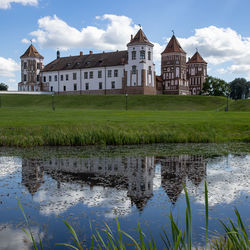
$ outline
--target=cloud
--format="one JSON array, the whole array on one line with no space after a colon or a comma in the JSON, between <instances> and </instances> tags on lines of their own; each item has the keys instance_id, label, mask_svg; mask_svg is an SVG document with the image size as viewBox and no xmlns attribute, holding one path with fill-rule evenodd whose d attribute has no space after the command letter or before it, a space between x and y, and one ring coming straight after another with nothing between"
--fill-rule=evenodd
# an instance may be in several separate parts
<instances>
[{"instance_id":1,"label":"cloud","mask_svg":"<svg viewBox=\"0 0 250 250\"><path fill-rule=\"evenodd\" d=\"M2 57L0 57L0 77L14 77L16 72L20 70L20 65L12 59L10 58L6 59Z\"/></svg>"},{"instance_id":2,"label":"cloud","mask_svg":"<svg viewBox=\"0 0 250 250\"><path fill-rule=\"evenodd\" d=\"M38 22L39 29L30 33L31 35L35 37L41 47L46 48L59 48L63 50L74 48L90 48L100 50L117 50L126 49L126 43L129 42L130 35L135 33L138 29L138 25L133 25L132 21L129 17L123 16L119 16L106 14L100 17L96 17L97 20L107 20L108 22L106 29L101 29L94 26L89 26L85 27L80 30L70 26L64 21L59 18L55 15L53 17L47 16L39 19Z\"/></svg>"},{"instance_id":3,"label":"cloud","mask_svg":"<svg viewBox=\"0 0 250 250\"><path fill-rule=\"evenodd\" d=\"M36 39L32 38L34 39L29 40L26 38L24 38L20 41L25 44L30 44L32 40L32 43L36 43Z\"/></svg>"},{"instance_id":4,"label":"cloud","mask_svg":"<svg viewBox=\"0 0 250 250\"><path fill-rule=\"evenodd\" d=\"M0 249L10 250L13 249L17 249L28 250L32 248L32 242L28 237L23 230L15 228L14 227L13 225L8 225L0 224L0 240L1 244ZM32 227L31 229L35 238L35 242L37 243L39 242L38 235L38 233L41 239L45 238L43 233L39 234L39 229L36 227ZM24 229L27 230L27 229L28 228Z\"/></svg>"},{"instance_id":5,"label":"cloud","mask_svg":"<svg viewBox=\"0 0 250 250\"><path fill-rule=\"evenodd\" d=\"M19 3L23 5L28 5L37 6L38 4L38 0L0 0L0 9L7 9L11 8L11 4L14 3Z\"/></svg>"},{"instance_id":6,"label":"cloud","mask_svg":"<svg viewBox=\"0 0 250 250\"><path fill-rule=\"evenodd\" d=\"M249 179L250 171L250 156L234 156L230 155L227 157L221 157L209 160L207 166L207 177L206 177L208 185L208 196L209 206L213 207L219 204L230 204L234 202L243 194L249 195L250 191ZM188 192L194 194L196 202L204 205L204 185L201 184L197 189L193 186L189 184L187 188L188 188Z\"/></svg>"}]
</instances>

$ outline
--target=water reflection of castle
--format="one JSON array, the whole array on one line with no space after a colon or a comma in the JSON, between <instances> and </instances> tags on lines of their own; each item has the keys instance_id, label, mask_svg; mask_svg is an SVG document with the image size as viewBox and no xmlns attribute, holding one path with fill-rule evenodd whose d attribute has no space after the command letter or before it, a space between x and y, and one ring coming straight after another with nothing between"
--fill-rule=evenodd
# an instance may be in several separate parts
<instances>
[{"instance_id":1,"label":"water reflection of castle","mask_svg":"<svg viewBox=\"0 0 250 250\"><path fill-rule=\"evenodd\" d=\"M82 185L110 187L118 189L127 189L127 195L139 210L143 210L147 202L153 196L153 185L155 174L155 164L161 164L161 185L166 192L171 202L175 203L183 189L183 185L188 178L194 185L198 186L205 176L206 172L206 165L202 157L198 156L188 156L184 155L175 157L127 157L105 158L65 158L45 160L27 159L23 159L22 170L22 182L27 188L31 194L36 193L44 181L44 174L47 174L57 181L57 188L60 189L61 183L77 183Z\"/></svg>"}]
</instances>

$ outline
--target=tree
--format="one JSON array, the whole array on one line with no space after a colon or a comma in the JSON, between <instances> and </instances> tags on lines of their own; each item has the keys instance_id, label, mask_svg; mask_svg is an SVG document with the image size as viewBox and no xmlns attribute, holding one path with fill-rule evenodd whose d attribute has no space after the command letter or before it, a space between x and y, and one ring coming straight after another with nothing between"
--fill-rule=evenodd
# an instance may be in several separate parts
<instances>
[{"instance_id":1,"label":"tree","mask_svg":"<svg viewBox=\"0 0 250 250\"><path fill-rule=\"evenodd\" d=\"M0 83L0 91L7 91L8 89L8 85L4 84L5 83Z\"/></svg>"},{"instance_id":2,"label":"tree","mask_svg":"<svg viewBox=\"0 0 250 250\"><path fill-rule=\"evenodd\" d=\"M230 84L230 89L231 91L230 96L231 98L237 100L235 99L239 99L248 98L250 95L250 90L249 92L250 86L250 82L246 82L248 81L244 78L235 78Z\"/></svg>"},{"instance_id":3,"label":"tree","mask_svg":"<svg viewBox=\"0 0 250 250\"><path fill-rule=\"evenodd\" d=\"M228 83L221 79L212 77L213 76L208 76L206 80L203 85L203 88L201 92L202 95L217 96L228 96L230 92L230 87Z\"/></svg>"}]
</instances>

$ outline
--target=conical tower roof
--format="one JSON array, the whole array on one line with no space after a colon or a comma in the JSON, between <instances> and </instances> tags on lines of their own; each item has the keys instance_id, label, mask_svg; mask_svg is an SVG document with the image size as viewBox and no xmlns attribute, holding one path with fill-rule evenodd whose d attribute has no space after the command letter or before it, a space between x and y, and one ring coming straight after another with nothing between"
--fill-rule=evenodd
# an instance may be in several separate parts
<instances>
[{"instance_id":1,"label":"conical tower roof","mask_svg":"<svg viewBox=\"0 0 250 250\"><path fill-rule=\"evenodd\" d=\"M147 38L145 34L142 30L141 28L137 33L134 38L131 38L131 40L127 45L127 46L131 45L142 44L146 44L152 46L154 46Z\"/></svg>"},{"instance_id":2,"label":"conical tower roof","mask_svg":"<svg viewBox=\"0 0 250 250\"><path fill-rule=\"evenodd\" d=\"M187 63L203 63L207 64L207 63L202 57L199 53L198 50Z\"/></svg>"},{"instance_id":3,"label":"conical tower roof","mask_svg":"<svg viewBox=\"0 0 250 250\"><path fill-rule=\"evenodd\" d=\"M44 59L44 57L38 53L38 52L35 47L31 44L24 54L19 58L32 57L34 57L42 59Z\"/></svg>"},{"instance_id":4,"label":"conical tower roof","mask_svg":"<svg viewBox=\"0 0 250 250\"><path fill-rule=\"evenodd\" d=\"M162 54L167 53L178 52L183 53L187 54L186 53L182 48L177 39L175 36L176 35L173 35L165 49L162 53Z\"/></svg>"}]
</instances>

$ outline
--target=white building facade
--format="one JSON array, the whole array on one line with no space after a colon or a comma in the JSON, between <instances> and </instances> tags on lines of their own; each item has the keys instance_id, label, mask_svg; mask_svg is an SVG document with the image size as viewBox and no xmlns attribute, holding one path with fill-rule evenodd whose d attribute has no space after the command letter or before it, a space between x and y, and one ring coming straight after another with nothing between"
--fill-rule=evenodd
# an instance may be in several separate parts
<instances>
[{"instance_id":1,"label":"white building facade","mask_svg":"<svg viewBox=\"0 0 250 250\"><path fill-rule=\"evenodd\" d=\"M127 46L128 50L112 52L106 52L95 54L91 51L85 55L81 52L78 56L60 57L60 53L58 50L56 60L55 60L43 67L43 59L31 44L32 50L36 51L36 54L28 52L29 48L21 58L22 64L22 81L19 85L19 91L46 91L53 92L57 94L142 94L156 94L155 81L155 69L153 61L153 45L148 40L144 32L140 29L133 39L133 36ZM31 66L33 74L32 77L32 86L28 86L26 83L30 76L24 66L27 66L31 53L34 66Z\"/></svg>"}]
</instances>

